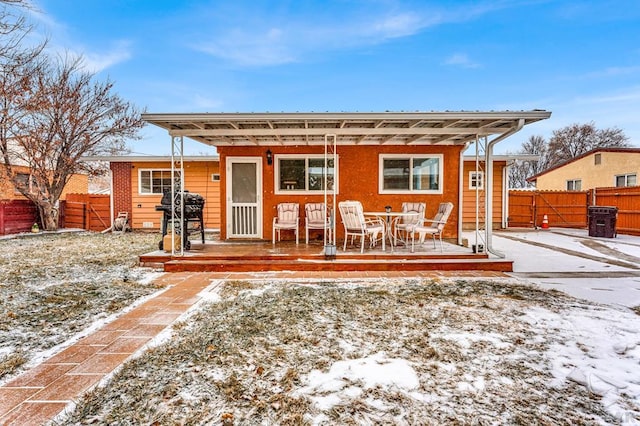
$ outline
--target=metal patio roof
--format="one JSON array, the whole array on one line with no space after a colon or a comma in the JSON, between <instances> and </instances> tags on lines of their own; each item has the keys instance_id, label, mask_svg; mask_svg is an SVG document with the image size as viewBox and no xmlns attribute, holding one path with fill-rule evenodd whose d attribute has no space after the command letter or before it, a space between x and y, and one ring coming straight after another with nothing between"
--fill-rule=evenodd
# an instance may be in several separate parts
<instances>
[{"instance_id":1,"label":"metal patio roof","mask_svg":"<svg viewBox=\"0 0 640 426\"><path fill-rule=\"evenodd\" d=\"M337 135L337 145L455 145L475 141L477 137L505 134L521 125L525 125L549 118L552 113L544 110L526 111L476 112L347 112L331 113L327 112L265 113L146 113L141 116L147 122L163 128L172 136L183 136L211 146L306 145L323 145L325 135Z\"/></svg>"}]
</instances>

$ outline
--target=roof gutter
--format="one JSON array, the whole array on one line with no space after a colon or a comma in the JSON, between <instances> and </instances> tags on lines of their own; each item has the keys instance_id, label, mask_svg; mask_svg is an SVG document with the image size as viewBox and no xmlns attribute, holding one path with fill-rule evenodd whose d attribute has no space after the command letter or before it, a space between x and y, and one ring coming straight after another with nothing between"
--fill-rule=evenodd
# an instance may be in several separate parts
<instances>
[{"instance_id":1,"label":"roof gutter","mask_svg":"<svg viewBox=\"0 0 640 426\"><path fill-rule=\"evenodd\" d=\"M501 258L506 258L505 254L494 249L492 245L493 210L493 196L491 188L493 188L493 147L499 142L511 136L519 131L524 127L525 120L521 117L516 125L508 131L495 138L488 143L485 152L485 165L487 172L485 174L486 186L487 190L485 192L485 242L487 251Z\"/></svg>"}]
</instances>

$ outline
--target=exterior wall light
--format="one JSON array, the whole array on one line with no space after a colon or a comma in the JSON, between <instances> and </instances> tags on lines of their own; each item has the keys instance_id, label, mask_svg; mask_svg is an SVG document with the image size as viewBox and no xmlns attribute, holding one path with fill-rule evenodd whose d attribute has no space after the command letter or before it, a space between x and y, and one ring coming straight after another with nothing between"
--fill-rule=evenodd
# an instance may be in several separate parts
<instances>
[{"instance_id":1,"label":"exterior wall light","mask_svg":"<svg viewBox=\"0 0 640 426\"><path fill-rule=\"evenodd\" d=\"M273 155L271 150L269 148L266 152L266 155L267 165L272 165L273 163Z\"/></svg>"}]
</instances>

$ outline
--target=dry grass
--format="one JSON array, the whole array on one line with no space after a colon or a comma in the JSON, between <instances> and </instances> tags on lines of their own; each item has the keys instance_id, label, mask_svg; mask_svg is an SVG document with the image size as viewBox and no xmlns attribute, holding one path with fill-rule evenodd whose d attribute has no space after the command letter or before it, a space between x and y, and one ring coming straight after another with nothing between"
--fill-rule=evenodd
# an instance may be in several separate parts
<instances>
[{"instance_id":1,"label":"dry grass","mask_svg":"<svg viewBox=\"0 0 640 426\"><path fill-rule=\"evenodd\" d=\"M640 306L636 306L636 307L631 308L633 312L634 312L638 315L640 315Z\"/></svg>"},{"instance_id":2,"label":"dry grass","mask_svg":"<svg viewBox=\"0 0 640 426\"><path fill-rule=\"evenodd\" d=\"M551 333L541 340L540 330L520 318L532 306L559 312L576 302L560 294L502 282L407 280L375 284L365 283L269 284L262 288L248 282L228 282L220 302L207 305L177 329L172 339L126 364L104 388L96 389L79 401L75 409L61 424L146 424L299 425L315 423L349 425L372 424L390 425L405 424L588 424L615 421L584 388L575 386L551 387L543 351L558 338ZM342 395L342 400L324 409L317 402L331 395L329 391L309 388L309 375L314 371L326 372L338 361L358 359L380 353L391 359L405 359L415 371L420 383L414 391L392 386L368 386L357 380L345 384L345 389L360 391Z\"/></svg>"},{"instance_id":3,"label":"dry grass","mask_svg":"<svg viewBox=\"0 0 640 426\"><path fill-rule=\"evenodd\" d=\"M27 359L22 351L18 351L7 355L0 358L0 377L10 374L19 368L27 362Z\"/></svg>"},{"instance_id":4,"label":"dry grass","mask_svg":"<svg viewBox=\"0 0 640 426\"><path fill-rule=\"evenodd\" d=\"M139 233L118 234L62 233L0 240L0 350L0 379L15 372L38 351L46 350L64 342L97 320L118 311L131 304L134 300L157 290L151 285L139 282L150 271L136 267L138 254L153 250L159 237L153 234Z\"/></svg>"}]
</instances>

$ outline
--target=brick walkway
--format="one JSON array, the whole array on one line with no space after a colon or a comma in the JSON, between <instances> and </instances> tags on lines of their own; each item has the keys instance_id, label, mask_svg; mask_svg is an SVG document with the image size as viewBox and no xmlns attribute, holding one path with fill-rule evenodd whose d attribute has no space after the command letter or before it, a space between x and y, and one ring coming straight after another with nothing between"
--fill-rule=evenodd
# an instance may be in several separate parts
<instances>
[{"instance_id":1,"label":"brick walkway","mask_svg":"<svg viewBox=\"0 0 640 426\"><path fill-rule=\"evenodd\" d=\"M0 388L0 425L42 425L63 411L68 404L94 386L176 320L201 298L197 294L211 284L212 280L281 278L294 279L337 279L419 277L506 277L501 273L467 271L457 272L285 272L257 274L253 273L168 273L159 278L156 282L170 288L106 325L6 384Z\"/></svg>"}]
</instances>

